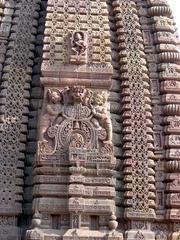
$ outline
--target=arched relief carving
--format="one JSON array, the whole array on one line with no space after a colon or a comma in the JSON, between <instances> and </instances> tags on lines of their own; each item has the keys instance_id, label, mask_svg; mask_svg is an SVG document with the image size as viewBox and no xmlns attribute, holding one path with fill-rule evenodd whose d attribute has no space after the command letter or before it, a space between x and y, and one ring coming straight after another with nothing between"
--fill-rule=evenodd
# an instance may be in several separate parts
<instances>
[{"instance_id":1,"label":"arched relief carving","mask_svg":"<svg viewBox=\"0 0 180 240\"><path fill-rule=\"evenodd\" d=\"M64 89L50 88L45 92L45 106L40 121L39 146L38 150L39 161L54 160L60 159L61 163L65 164L69 161L75 162L79 159L92 164L95 163L114 163L112 137L112 124L109 116L107 99L108 95L106 91L92 90L86 88L82 86L74 86L72 87L65 87Z\"/></svg>"}]
</instances>

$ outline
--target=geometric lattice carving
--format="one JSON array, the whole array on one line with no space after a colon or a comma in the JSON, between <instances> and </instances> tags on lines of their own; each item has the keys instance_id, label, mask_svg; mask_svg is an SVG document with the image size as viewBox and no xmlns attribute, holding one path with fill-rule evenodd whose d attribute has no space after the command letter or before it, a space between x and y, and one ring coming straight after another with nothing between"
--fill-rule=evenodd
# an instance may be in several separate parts
<instances>
[{"instance_id":1,"label":"geometric lattice carving","mask_svg":"<svg viewBox=\"0 0 180 240\"><path fill-rule=\"evenodd\" d=\"M36 19L38 15L39 6L38 4L39 0L24 0L20 1L0 1L0 12L3 5L3 11L2 23L0 23L0 41L8 39L7 44L2 43L0 48L0 64L0 73L2 69L0 92L0 170L1 168L0 177L0 239L20 239L21 234L17 225L17 218L22 212L23 190L24 158L27 127L27 118L29 102L29 91L33 61L31 59L33 55L32 52L34 49L34 42L37 23Z\"/></svg>"},{"instance_id":2,"label":"geometric lattice carving","mask_svg":"<svg viewBox=\"0 0 180 240\"><path fill-rule=\"evenodd\" d=\"M69 34L73 36L73 33L77 32L81 33L86 32L88 37L87 56L88 64L95 63L110 63L111 59L110 52L109 27L108 22L108 12L106 2L98 0L92 1L90 5L88 1L60 1L55 0L47 7L48 15L46 27L45 32L46 37L44 40L44 47L45 51L44 56L44 60L43 64L52 65L56 64L56 62L61 63L68 63L68 58L67 49ZM49 46L47 51L46 46Z\"/></svg>"},{"instance_id":3,"label":"geometric lattice carving","mask_svg":"<svg viewBox=\"0 0 180 240\"><path fill-rule=\"evenodd\" d=\"M11 54L6 60L6 65L3 70L4 74L2 77L3 81L1 94L3 95L1 110L3 123L1 125L0 140L1 138L0 147L0 164L1 172L0 176L1 180L0 193L0 197L1 207L0 212L3 212L19 214L21 211L22 191L23 163L21 161L23 158L23 151L25 150L25 146L21 141L24 131L25 126L22 124L24 119L22 114L27 114L28 112L27 108L28 104L27 96L29 96L28 92L25 89L25 84L31 80L29 73L31 65L29 61L30 48L32 37L33 20L38 8L37 1L33 1L23 1L16 7L19 9L17 21L14 26L16 29L16 34L12 34L10 43L11 47ZM31 48L33 51L33 44Z\"/></svg>"},{"instance_id":4,"label":"geometric lattice carving","mask_svg":"<svg viewBox=\"0 0 180 240\"><path fill-rule=\"evenodd\" d=\"M125 164L127 166L124 171L126 184L125 186L128 190L126 196L127 200L125 201L126 205L131 207L126 209L125 215L129 218L142 218L154 218L154 210L150 207L150 203L154 205L153 201L151 200L149 184L149 160L153 160L154 156L153 152L147 147L149 142L152 146L153 141L152 136L148 134L148 118L151 118L151 113L147 113L147 109L151 110L147 104L147 96L150 94L145 90L144 85L148 80L146 73L147 70L141 56L141 39L138 28L138 24L134 12L136 11L134 1L125 2L117 0L118 1L114 1L114 11L116 14L117 25L120 37L121 31L124 35L120 40L119 48L120 46L120 56L122 55L122 61L120 57L120 65L121 63L125 65L122 77L124 81L123 85L124 103L124 122L127 127L126 128L124 140L125 140L124 148Z\"/></svg>"}]
</instances>

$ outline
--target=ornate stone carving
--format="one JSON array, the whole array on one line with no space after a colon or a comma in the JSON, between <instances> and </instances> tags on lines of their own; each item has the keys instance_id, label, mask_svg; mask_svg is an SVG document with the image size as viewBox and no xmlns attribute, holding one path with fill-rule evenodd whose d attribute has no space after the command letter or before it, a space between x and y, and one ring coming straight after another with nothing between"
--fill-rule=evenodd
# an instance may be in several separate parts
<instances>
[{"instance_id":1,"label":"ornate stone carving","mask_svg":"<svg viewBox=\"0 0 180 240\"><path fill-rule=\"evenodd\" d=\"M74 229L78 229L85 225L81 220L81 216L87 215L89 220L86 224L91 228L90 222L93 218L99 227L97 212L104 216L110 215L110 213L115 212L115 184L113 178L113 169L116 163L114 155L114 149L112 141L112 124L110 120L107 89L97 90L78 85L66 87L54 87L45 84L44 98L41 116L40 117L40 126L37 159L35 165L36 179L33 194L35 198L33 202L33 207L43 214L61 215L68 212L70 216L70 226ZM52 178L37 175L42 171L46 174L57 174L59 168L59 173L65 174L65 177L56 176L57 182ZM116 217L114 214L111 219L111 229L115 235L117 226ZM103 227L107 229L108 221L103 223ZM51 184L49 184L48 179L50 180ZM45 169L49 169L47 173Z\"/></svg>"},{"instance_id":2,"label":"ornate stone carving","mask_svg":"<svg viewBox=\"0 0 180 240\"><path fill-rule=\"evenodd\" d=\"M26 138L29 109L29 93L33 61L32 60L32 52L35 47L34 35L36 32L38 11L39 7L38 0L24 0L20 2L8 1L1 1L0 8L3 7L3 12L2 23L0 15L0 76L1 80L0 93L0 139L0 167L1 171L0 176L0 213L1 217L9 216L9 221L9 226L1 226L0 233L1 239L20 239L21 234L17 226L17 218L22 212L23 193L25 156L26 146ZM12 19L16 19L13 25L14 30L12 30ZM11 49L9 53L7 53L7 49ZM14 222L10 220L12 218L14 218Z\"/></svg>"},{"instance_id":3,"label":"ornate stone carving","mask_svg":"<svg viewBox=\"0 0 180 240\"><path fill-rule=\"evenodd\" d=\"M71 43L72 51L76 54L74 55L80 56L84 54L86 49L85 40L85 36L83 32L74 32L72 36Z\"/></svg>"},{"instance_id":4,"label":"ornate stone carving","mask_svg":"<svg viewBox=\"0 0 180 240\"><path fill-rule=\"evenodd\" d=\"M179 171L179 165L178 150L179 146L178 127L178 123L175 119L179 114L179 85L176 79L179 79L179 67L177 63L179 62L179 55L178 50L176 45L177 40L172 20L171 11L166 1L161 1L149 0L148 3L150 8L148 10L149 14L153 17L151 19L154 25L154 38L156 46L156 54L158 54L159 67L159 77L161 88L161 93L163 96L163 114L169 117L164 118L165 126L164 130L165 140L163 146L163 150L166 146L166 155L162 154L162 164L165 156L165 161L163 165L165 166L166 170L170 173L168 179L171 183L161 185L161 189L158 193L162 190L167 196L165 194L166 204L166 209L163 206L160 215L161 215L160 219L164 219L164 214L166 211L166 218L173 220L177 219L176 213L176 203L178 206L177 194L173 191L177 191L174 189L179 187L173 185L178 183L174 181L173 174ZM156 239L157 238L167 239L168 233L168 227L165 232L164 229L159 229L156 235ZM164 172L164 167L160 170ZM168 208L170 210L165 210Z\"/></svg>"},{"instance_id":5,"label":"ornate stone carving","mask_svg":"<svg viewBox=\"0 0 180 240\"><path fill-rule=\"evenodd\" d=\"M80 86L76 86L72 87L67 87L63 90L55 89L47 89L47 104L45 112L42 118L43 120L41 126L43 126L40 134L39 151L39 161L52 157L56 161L60 155L61 157L61 163L66 164L68 160L67 149L69 152L69 161L72 162L80 161L80 162L84 161L90 164L96 163L107 164L109 163L114 164L112 140L112 125L107 107L107 96L106 92L101 91L93 91Z\"/></svg>"},{"instance_id":6,"label":"ornate stone carving","mask_svg":"<svg viewBox=\"0 0 180 240\"><path fill-rule=\"evenodd\" d=\"M102 64L111 63L111 58L109 26L107 18L108 14L107 6L105 1L97 0L92 2L94 3L90 5L88 0L82 2L67 0L66 2L65 0L60 3L58 1L54 1L47 7L48 17L46 21L47 25L45 29L44 50L43 72L45 72L49 69L50 71L50 66L55 66L59 63L68 63L67 38L69 37L72 46L73 50L70 54L70 62L75 64L79 63L82 64L86 63L86 52L87 50L87 58L88 64L98 63ZM88 43L86 46L86 36L88 36ZM81 52L81 57L77 55ZM77 41L81 41L80 45ZM58 48L60 44L62 47ZM49 47L47 52L47 46ZM83 56L83 52L85 55Z\"/></svg>"},{"instance_id":7,"label":"ornate stone carving","mask_svg":"<svg viewBox=\"0 0 180 240\"><path fill-rule=\"evenodd\" d=\"M124 179L128 186L125 196L125 202L126 206L125 213L126 218L134 219L138 216L139 220L142 218L154 218L154 211L150 206L150 199L148 196L149 189L148 176L148 161L150 158L154 158L153 147L149 150L147 142L153 142L152 137L147 132L147 118L151 120L151 114L149 111L149 118L146 110L145 109L145 105L150 109L145 103L146 96L150 94L145 90L144 85L147 79L148 79L146 75L147 70L145 66L145 62L141 54L142 48L141 44L142 40L142 35L137 31L139 30L138 19L135 0L127 2L119 0L113 1L114 11L116 15L116 23L119 43L120 59L120 64L125 66L126 71L122 68L123 72L121 76L126 83L124 84L122 93L123 97L123 110L124 126L130 129L128 133L124 135L124 156L127 161L124 168ZM127 164L130 158L132 158L131 165ZM127 119L131 120L127 123ZM127 23L127 17L129 20ZM143 76L142 78L138 76Z\"/></svg>"},{"instance_id":8,"label":"ornate stone carving","mask_svg":"<svg viewBox=\"0 0 180 240\"><path fill-rule=\"evenodd\" d=\"M71 39L70 48L71 46L70 53L70 62L72 63L79 64L86 63L87 61L87 37L85 33L80 31L77 31L72 34Z\"/></svg>"},{"instance_id":9,"label":"ornate stone carving","mask_svg":"<svg viewBox=\"0 0 180 240\"><path fill-rule=\"evenodd\" d=\"M41 217L39 213L40 212L36 212L33 216L32 221L32 229L27 231L26 235L26 239L29 240L41 240L42 238L41 233L41 229L40 231L39 227L41 224Z\"/></svg>"},{"instance_id":10,"label":"ornate stone carving","mask_svg":"<svg viewBox=\"0 0 180 240\"><path fill-rule=\"evenodd\" d=\"M138 231L136 235L136 239L139 240L144 240L145 238L142 232L140 231Z\"/></svg>"},{"instance_id":11,"label":"ornate stone carving","mask_svg":"<svg viewBox=\"0 0 180 240\"><path fill-rule=\"evenodd\" d=\"M79 227L80 229L81 223L81 213L77 211L78 212L73 213L71 217L72 219L71 220L71 224L72 228L78 229Z\"/></svg>"},{"instance_id":12,"label":"ornate stone carving","mask_svg":"<svg viewBox=\"0 0 180 240\"><path fill-rule=\"evenodd\" d=\"M16 224L23 227L22 232L27 229L32 218L32 229L27 232L26 239L31 240L87 240L122 240L120 229L125 233L125 239L153 240L158 239L166 240L168 235L172 240L179 240L180 204L180 136L180 93L180 54L178 48L178 41L173 18L166 0L78 0L23 0L19 1L9 0L0 0L0 134L0 240L16 240L23 237ZM41 217L36 214L32 217L32 209L41 213ZM35 160L36 144L38 140L37 158ZM44 86L44 100L41 96ZM42 88L39 85L40 75ZM23 215L19 216L23 208ZM114 123L112 128L111 117ZM119 221L121 227L117 226Z\"/></svg>"},{"instance_id":13,"label":"ornate stone carving","mask_svg":"<svg viewBox=\"0 0 180 240\"><path fill-rule=\"evenodd\" d=\"M109 228L113 231L115 231L118 225L118 222L115 220L117 219L115 215L114 214L113 212L110 217L109 224L108 222Z\"/></svg>"}]
</instances>

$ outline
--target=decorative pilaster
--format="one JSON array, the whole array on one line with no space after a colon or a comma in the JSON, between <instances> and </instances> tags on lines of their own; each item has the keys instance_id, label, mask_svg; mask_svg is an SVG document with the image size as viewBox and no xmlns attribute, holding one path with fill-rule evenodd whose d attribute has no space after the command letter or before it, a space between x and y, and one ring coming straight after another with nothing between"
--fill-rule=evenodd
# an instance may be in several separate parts
<instances>
[{"instance_id":1,"label":"decorative pilaster","mask_svg":"<svg viewBox=\"0 0 180 240\"><path fill-rule=\"evenodd\" d=\"M154 153L157 160L155 168L155 176L156 206L155 210L156 214L156 220L151 225L151 230L156 234L156 238L166 239L166 236L168 236L169 230L169 226L166 222L165 218L166 212L165 201L166 197L165 195L166 187L165 178L165 174L164 143L164 133L163 135L164 123L162 113L162 108L163 108L161 100L160 90L160 86L158 68L158 53L156 50L156 46L154 43L154 39L153 35L155 27L157 29L163 28L162 29L166 28L165 23L162 27L162 23L158 21L158 22L153 21L149 16L148 11L149 10L147 1L136 0L138 8L138 12L140 17L141 29L142 30L145 49L146 58L148 67L150 82L151 99L153 120L152 125L153 132L154 138L154 145L155 149ZM162 21L163 23L163 19L161 17Z\"/></svg>"},{"instance_id":2,"label":"decorative pilaster","mask_svg":"<svg viewBox=\"0 0 180 240\"><path fill-rule=\"evenodd\" d=\"M179 81L180 78L179 69L180 56L178 46L178 41L175 28L174 23L172 16L171 11L166 1L154 1L148 0L149 8L148 12L151 17L151 20L153 25L154 37L154 41L158 57L159 66L158 67L160 84L161 96L162 96L161 100L163 105L164 125L165 143L164 141L165 155L164 153L165 161L165 168L167 172L166 177L167 184L166 189L167 194L166 197L166 205L168 209L166 212L166 219L173 224L174 231L177 231L178 229L180 218L179 208L180 206L179 198L178 181L180 169L180 165L179 150L180 145L179 136L180 132L179 125L180 121L179 117L180 113L180 101L179 94L180 90Z\"/></svg>"},{"instance_id":3,"label":"decorative pilaster","mask_svg":"<svg viewBox=\"0 0 180 240\"><path fill-rule=\"evenodd\" d=\"M1 0L0 3L0 84L1 82L2 72L4 63L5 61L5 56L7 48L8 38L9 36L12 23L12 16L14 12L14 5L15 5L14 1L9 1Z\"/></svg>"},{"instance_id":4,"label":"decorative pilaster","mask_svg":"<svg viewBox=\"0 0 180 240\"><path fill-rule=\"evenodd\" d=\"M109 100L110 104L110 113L112 122L113 130L113 136L114 152L116 159L116 171L114 175L115 175L116 179L116 209L117 209L116 213L117 219L119 223L118 228L122 231L124 232L124 215L123 217L124 211L124 204L123 195L124 191L123 187L123 169L122 146L122 136L123 138L122 129L122 117L121 110L122 106L121 87L121 80L119 76L120 74L119 53L117 36L116 27L115 14L114 16L112 2L111 0L108 1L109 17L109 22L111 37L110 36L111 41L112 63L113 68L112 83L110 90Z\"/></svg>"},{"instance_id":5,"label":"decorative pilaster","mask_svg":"<svg viewBox=\"0 0 180 240\"><path fill-rule=\"evenodd\" d=\"M30 227L33 213L32 210L32 205L33 173L33 166L36 156L37 144L38 128L37 124L38 120L38 114L41 108L43 95L43 90L40 85L41 66L42 58L43 40L45 24L45 20L47 3L46 0L39 2L39 18L37 18L37 31L35 37L35 45L34 56L33 60L34 64L32 68L32 78L30 91L29 104L29 109L27 129L28 130L27 135L27 141L25 155L24 179L23 207L23 215L21 218L21 224L23 227L25 229Z\"/></svg>"},{"instance_id":6,"label":"decorative pilaster","mask_svg":"<svg viewBox=\"0 0 180 240\"><path fill-rule=\"evenodd\" d=\"M150 225L147 223L155 218L155 214L154 210L155 206L154 198L155 200L154 185L155 181L154 176L155 174L153 169L154 165L154 151L152 131L152 117L150 103L149 80L147 72L142 36L140 29L139 20L136 8L136 5L134 1L125 2L125 1L116 0L113 2L114 12L116 15L116 22L119 46L121 73L122 84L123 106L123 121L124 143L123 147L124 151L124 167L125 197L125 218L129 220L129 230L126 236L129 239L133 239L142 234L145 239L154 239L154 234L148 230ZM145 231L137 232L138 224L142 225L143 220Z\"/></svg>"},{"instance_id":7,"label":"decorative pilaster","mask_svg":"<svg viewBox=\"0 0 180 240\"><path fill-rule=\"evenodd\" d=\"M2 72L2 79L0 92L1 96L1 102L0 113L1 117L0 134L0 167L1 171L0 176L0 214L1 222L0 235L2 239L20 239L21 235L19 228L17 226L17 218L22 212L23 177L25 142L26 144L27 119L29 100L28 102L32 67L33 61L32 61L34 46L34 35L36 31L36 19L38 16L38 0L30 1L24 0L26 1L17 1L16 6L12 5L15 1L5 1L4 15L1 26L6 37L10 34L7 46L8 51L5 54L6 59L5 60Z\"/></svg>"},{"instance_id":8,"label":"decorative pilaster","mask_svg":"<svg viewBox=\"0 0 180 240\"><path fill-rule=\"evenodd\" d=\"M68 0L56 1L47 1L47 12L44 37L43 56L41 70L41 83L44 88L43 104L39 118L38 129L38 150L34 166L33 211L41 213L41 224L27 231L27 239L51 239L52 235L56 238L86 239L90 236L101 240L113 238L122 239L122 234L117 231L116 211L115 176L116 159L114 153L112 124L110 117L110 107L108 101L108 92L111 86L112 70L108 13L106 1L95 0L91 1L72 1Z\"/></svg>"},{"instance_id":9,"label":"decorative pilaster","mask_svg":"<svg viewBox=\"0 0 180 240\"><path fill-rule=\"evenodd\" d=\"M0 77L1 79L2 69L2 65L4 61L5 45L6 41L3 39L2 34L2 30L1 23L2 25L2 20L4 13L5 2L4 1L0 1L0 30L1 28L0 33L0 50L1 48L0 53Z\"/></svg>"}]
</instances>

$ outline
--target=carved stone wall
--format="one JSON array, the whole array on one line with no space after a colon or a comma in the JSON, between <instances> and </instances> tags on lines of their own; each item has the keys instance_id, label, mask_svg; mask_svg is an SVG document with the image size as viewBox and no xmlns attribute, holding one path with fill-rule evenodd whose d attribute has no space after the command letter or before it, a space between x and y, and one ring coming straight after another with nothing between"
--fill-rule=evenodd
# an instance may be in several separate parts
<instances>
[{"instance_id":1,"label":"carved stone wall","mask_svg":"<svg viewBox=\"0 0 180 240\"><path fill-rule=\"evenodd\" d=\"M33 213L32 208L32 204L33 196L32 198L33 184L33 165L35 161L37 148L37 140L38 132L37 130L38 114L42 106L43 90L40 84L41 65L42 59L43 37L44 32L47 3L46 1L41 1L39 10L39 17L37 23L37 32L35 36L34 63L32 69L32 78L30 91L29 108L28 120L27 129L27 141L25 155L24 183L23 204L23 214L20 219L20 224L23 229L23 235L25 234L25 230L30 228Z\"/></svg>"},{"instance_id":2,"label":"carved stone wall","mask_svg":"<svg viewBox=\"0 0 180 240\"><path fill-rule=\"evenodd\" d=\"M121 91L120 93L121 85L121 81L119 77L120 71L119 57L118 50L118 45L115 20L115 15L113 14L113 10L112 1L108 2L109 17L109 21L111 37L111 44L112 60L113 72L112 79L112 83L109 96L110 107L110 111L113 129L113 136L114 152L116 159L116 170L115 174L116 178L116 214L119 225L118 226L119 229L124 229L124 221L123 213L124 215L123 202L123 175L122 170L123 166L122 151L122 117L121 110L122 106L121 104L122 100Z\"/></svg>"},{"instance_id":3,"label":"carved stone wall","mask_svg":"<svg viewBox=\"0 0 180 240\"><path fill-rule=\"evenodd\" d=\"M94 0L90 1L60 1L56 0L54 1L48 1L47 11L46 26L44 43L44 47L43 62L42 69L46 66L62 63L67 63L69 58L67 49L68 47L69 37L71 37L74 32L82 31L86 33L88 38L87 51L87 58L88 64L93 63L111 63L111 53L110 48L108 12L107 8L106 1Z\"/></svg>"},{"instance_id":4,"label":"carved stone wall","mask_svg":"<svg viewBox=\"0 0 180 240\"><path fill-rule=\"evenodd\" d=\"M180 235L179 179L180 166L179 162L180 142L179 138L180 126L179 68L180 58L176 28L171 12L166 0L132 0L128 1L118 0L62 0L27 0L0 0L0 172L0 239L5 240L18 239L39 240L92 238L93 239L169 239L178 240Z\"/></svg>"}]
</instances>

